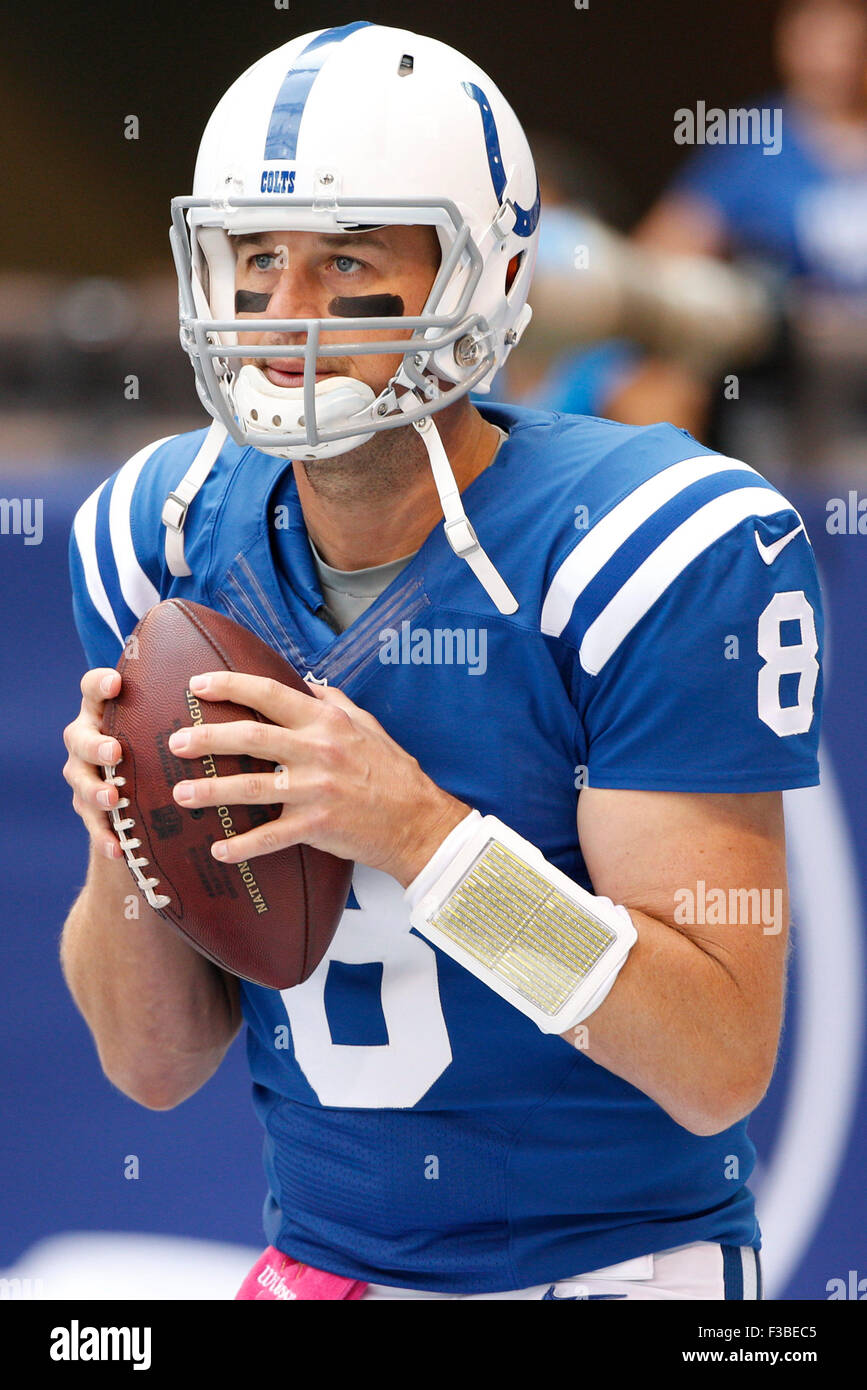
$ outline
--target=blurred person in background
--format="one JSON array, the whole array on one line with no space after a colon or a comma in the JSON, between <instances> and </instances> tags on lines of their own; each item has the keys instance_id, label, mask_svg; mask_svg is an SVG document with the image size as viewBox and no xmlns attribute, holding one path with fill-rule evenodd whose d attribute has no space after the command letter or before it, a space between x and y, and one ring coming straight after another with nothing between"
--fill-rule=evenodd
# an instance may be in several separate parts
<instances>
[{"instance_id":1,"label":"blurred person in background","mask_svg":"<svg viewBox=\"0 0 867 1390\"><path fill-rule=\"evenodd\" d=\"M572 353L561 357L522 394L539 407L595 413L635 424L667 418L732 454L748 453L756 465L779 477L788 464L841 471L862 468L867 454L867 3L863 0L786 0L777 19L774 51L784 87L761 98L759 108L782 111L782 148L770 157L759 143L707 144L693 155L627 243L605 236L603 261L614 270L620 309L590 351L575 333ZM540 242L540 279L558 280L562 304L570 302L562 240L566 209L561 205L546 213L550 234ZM579 279L572 272L572 301L586 294L593 277ZM552 317L547 299L536 293L538 322ZM729 391L720 378L735 369L741 374ZM606 327L590 312L585 319L591 332ZM576 241L582 212L570 209ZM715 279L710 266L728 271L729 281ZM644 283L644 308L633 288ZM587 260L593 264L592 226Z\"/></svg>"},{"instance_id":2,"label":"blurred person in background","mask_svg":"<svg viewBox=\"0 0 867 1390\"><path fill-rule=\"evenodd\" d=\"M709 145L689 161L637 232L643 243L675 251L716 255L746 253L764 258L789 277L800 277L813 287L842 295L867 293L867 3L863 0L785 0L778 21L774 51L783 80L783 91L765 95L758 105L783 110L783 136L780 151L768 158L758 144Z\"/></svg>"},{"instance_id":3,"label":"blurred person in background","mask_svg":"<svg viewBox=\"0 0 867 1390\"><path fill-rule=\"evenodd\" d=\"M534 286L534 317L525 335L523 360L509 363L499 390L537 408L647 423L662 417L697 435L706 423L706 379L714 379L725 365L754 359L766 350L773 331L772 301L760 280L705 254L667 252L641 246L609 225L606 215L614 210L611 188L577 147L558 136L538 133L531 137L544 205Z\"/></svg>"},{"instance_id":4,"label":"blurred person in background","mask_svg":"<svg viewBox=\"0 0 867 1390\"><path fill-rule=\"evenodd\" d=\"M867 462L867 5L864 0L785 0L778 17L774 47L783 90L765 96L757 105L782 110L781 152L768 158L758 144L710 145L694 154L635 234L641 246L672 252L750 258L776 286L783 330L759 370L741 384L741 411L726 411L705 384L708 425L716 407L718 443L734 453L748 441L753 462L779 475L785 458L798 467L826 468L837 474Z\"/></svg>"}]
</instances>

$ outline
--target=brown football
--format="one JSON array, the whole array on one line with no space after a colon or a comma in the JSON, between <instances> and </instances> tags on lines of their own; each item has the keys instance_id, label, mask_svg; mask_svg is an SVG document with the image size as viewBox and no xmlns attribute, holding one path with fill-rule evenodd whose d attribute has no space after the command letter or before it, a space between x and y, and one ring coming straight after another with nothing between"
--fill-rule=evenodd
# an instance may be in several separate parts
<instances>
[{"instance_id":1,"label":"brown football","mask_svg":"<svg viewBox=\"0 0 867 1390\"><path fill-rule=\"evenodd\" d=\"M253 719L269 723L259 712L228 702L197 701L187 684L196 673L224 669L272 678L313 698L305 682L286 661L251 632L215 611L183 599L168 599L151 608L137 625L118 664L123 683L117 699L106 701L102 731L120 741L123 759L105 775L118 783L122 801L111 817L131 873L143 897L200 952L221 967L251 982L277 989L295 986L310 977L329 947L348 897L353 863L302 844L236 864L220 864L209 851L214 840L241 833L280 815L280 804L183 808L173 800L173 787L181 780L259 772L273 775L276 765L243 755L180 759L169 750L168 739L175 730L203 721L210 724Z\"/></svg>"}]
</instances>

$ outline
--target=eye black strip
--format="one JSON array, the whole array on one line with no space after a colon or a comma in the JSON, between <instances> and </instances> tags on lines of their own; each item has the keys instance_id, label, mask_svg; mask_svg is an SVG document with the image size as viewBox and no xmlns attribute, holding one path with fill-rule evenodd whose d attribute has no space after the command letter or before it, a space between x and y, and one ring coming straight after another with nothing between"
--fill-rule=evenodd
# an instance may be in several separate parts
<instances>
[{"instance_id":1,"label":"eye black strip","mask_svg":"<svg viewBox=\"0 0 867 1390\"><path fill-rule=\"evenodd\" d=\"M330 315L337 317L371 317L402 316L404 311L404 302L400 296L388 294L333 298L328 307Z\"/></svg>"},{"instance_id":2,"label":"eye black strip","mask_svg":"<svg viewBox=\"0 0 867 1390\"><path fill-rule=\"evenodd\" d=\"M404 311L404 302L400 296L389 294L346 297L335 297L328 306L330 314L335 317L373 317L402 316ZM254 313L263 312L268 308L271 296L267 294L245 290L237 290L235 296L235 313L247 312Z\"/></svg>"},{"instance_id":3,"label":"eye black strip","mask_svg":"<svg viewBox=\"0 0 867 1390\"><path fill-rule=\"evenodd\" d=\"M255 292L244 290L237 290L235 296L235 310L236 314L244 312L262 312L267 309L270 302L271 294Z\"/></svg>"}]
</instances>

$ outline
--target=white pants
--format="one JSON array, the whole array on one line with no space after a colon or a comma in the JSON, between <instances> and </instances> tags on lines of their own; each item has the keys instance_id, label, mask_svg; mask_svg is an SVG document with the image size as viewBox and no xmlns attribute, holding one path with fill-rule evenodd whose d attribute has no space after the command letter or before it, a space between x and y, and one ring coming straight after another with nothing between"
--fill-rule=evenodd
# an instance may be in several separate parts
<instances>
[{"instance_id":1,"label":"white pants","mask_svg":"<svg viewBox=\"0 0 867 1390\"><path fill-rule=\"evenodd\" d=\"M723 1246L717 1243L699 1242L650 1255L642 1256L556 1282L513 1291L464 1295L416 1290L379 1284L369 1284L361 1299L496 1300L560 1300L564 1301L676 1299L691 1300L757 1299L761 1297L761 1278L758 1252L749 1247Z\"/></svg>"}]
</instances>

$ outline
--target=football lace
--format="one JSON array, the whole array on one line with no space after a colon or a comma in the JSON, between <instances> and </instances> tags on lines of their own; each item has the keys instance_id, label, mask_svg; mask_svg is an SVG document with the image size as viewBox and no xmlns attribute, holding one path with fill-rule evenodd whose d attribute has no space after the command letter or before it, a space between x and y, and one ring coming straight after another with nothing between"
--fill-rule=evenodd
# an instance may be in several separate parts
<instances>
[{"instance_id":1,"label":"football lace","mask_svg":"<svg viewBox=\"0 0 867 1390\"><path fill-rule=\"evenodd\" d=\"M121 812L130 805L129 799L121 795L116 806L109 811L109 815L120 844L126 857L127 863L138 887L149 905L158 911L168 906L171 900L169 896L155 892L159 885L159 880L154 877L147 878L141 870L149 864L147 857L136 857L135 851L141 848L141 840L137 838L129 838L126 832L136 827L134 818L121 818ZM104 776L106 782L119 788L125 785L126 779L116 773L117 764L107 766Z\"/></svg>"}]
</instances>

